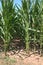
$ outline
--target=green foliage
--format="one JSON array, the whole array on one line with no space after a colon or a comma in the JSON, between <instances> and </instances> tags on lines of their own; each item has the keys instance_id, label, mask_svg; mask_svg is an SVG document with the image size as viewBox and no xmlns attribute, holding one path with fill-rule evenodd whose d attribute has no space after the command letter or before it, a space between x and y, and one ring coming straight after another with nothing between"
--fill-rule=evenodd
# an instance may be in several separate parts
<instances>
[{"instance_id":1,"label":"green foliage","mask_svg":"<svg viewBox=\"0 0 43 65\"><path fill-rule=\"evenodd\" d=\"M29 17L30 13L29 15L30 5L30 0L29 1L27 0L22 0L22 8L20 12L23 24L23 25L25 32L25 37L23 38L25 38L26 50L30 49L29 48L29 30L28 32L29 24Z\"/></svg>"},{"instance_id":2,"label":"green foliage","mask_svg":"<svg viewBox=\"0 0 43 65\"><path fill-rule=\"evenodd\" d=\"M2 12L1 10L2 14L0 14L0 33L1 31L0 36L2 38L4 42L4 44L5 48L4 46L5 50L6 51L9 45L10 40L15 37L15 38L18 37L22 39L24 42L25 40L26 50L31 49L29 48L30 46L30 41L32 44L31 40L32 41L35 43L39 42L40 44L40 48L42 48L43 44L43 1L41 0L34 0L36 1L32 0L21 0L22 4L23 5L18 7L17 5L15 6L13 6L13 1L15 0L1 0L2 6ZM17 8L17 9L16 10L16 8Z\"/></svg>"},{"instance_id":3,"label":"green foliage","mask_svg":"<svg viewBox=\"0 0 43 65\"><path fill-rule=\"evenodd\" d=\"M9 45L10 40L12 39L12 33L13 31L14 33L14 23L13 23L15 19L15 8L13 6L13 0L12 1L10 0L6 0L8 1L1 0L2 6L2 22L0 23L3 23L1 27L0 25L1 33L2 33L1 38L3 39L4 45L4 51L6 52ZM11 29L12 31L11 33Z\"/></svg>"}]
</instances>

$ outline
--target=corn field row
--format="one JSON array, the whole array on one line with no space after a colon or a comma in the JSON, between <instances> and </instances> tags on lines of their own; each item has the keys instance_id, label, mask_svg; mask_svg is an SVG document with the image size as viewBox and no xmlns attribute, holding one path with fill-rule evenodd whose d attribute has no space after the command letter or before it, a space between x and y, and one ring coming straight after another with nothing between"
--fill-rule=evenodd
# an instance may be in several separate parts
<instances>
[{"instance_id":1,"label":"corn field row","mask_svg":"<svg viewBox=\"0 0 43 65\"><path fill-rule=\"evenodd\" d=\"M1 6L0 13L0 39L2 39L4 44L4 49L5 55L8 49L9 44L11 40L12 39L18 37L23 40L21 41L24 41L26 50L29 50L32 44L34 44L34 50L35 48L38 44L39 51L40 49L42 53L43 47L43 0L20 0L21 2L21 7L19 4L15 4L14 6L14 0L0 0L1 4L2 8ZM1 41L0 43L1 45Z\"/></svg>"}]
</instances>

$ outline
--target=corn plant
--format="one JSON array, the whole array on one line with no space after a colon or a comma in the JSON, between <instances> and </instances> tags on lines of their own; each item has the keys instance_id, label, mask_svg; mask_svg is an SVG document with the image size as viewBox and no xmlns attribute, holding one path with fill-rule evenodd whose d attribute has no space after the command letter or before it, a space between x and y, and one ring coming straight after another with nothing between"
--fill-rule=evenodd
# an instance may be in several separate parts
<instances>
[{"instance_id":1,"label":"corn plant","mask_svg":"<svg viewBox=\"0 0 43 65\"><path fill-rule=\"evenodd\" d=\"M21 13L20 13L22 18L23 24L25 25L23 25L25 32L25 38L26 50L30 49L29 48L29 30L28 32L29 24L29 19L30 13L29 15L30 5L30 0L23 0L21 1L22 3Z\"/></svg>"},{"instance_id":2,"label":"corn plant","mask_svg":"<svg viewBox=\"0 0 43 65\"><path fill-rule=\"evenodd\" d=\"M43 41L43 6L42 8L43 4L43 1L41 0L41 7L40 5L41 9L40 7L41 11L41 15L40 13L41 19L41 29L40 40L40 47L41 51L40 49L40 55L42 53Z\"/></svg>"},{"instance_id":3,"label":"corn plant","mask_svg":"<svg viewBox=\"0 0 43 65\"><path fill-rule=\"evenodd\" d=\"M0 23L3 23L1 27L0 25L1 33L2 33L1 38L3 39L4 45L4 51L6 56L6 52L8 48L9 44L10 41L12 37L12 33L11 30L14 30L13 25L14 27L14 22L13 24L15 17L14 19L15 14L15 10L13 6L13 0L1 0L2 8L2 22Z\"/></svg>"}]
</instances>

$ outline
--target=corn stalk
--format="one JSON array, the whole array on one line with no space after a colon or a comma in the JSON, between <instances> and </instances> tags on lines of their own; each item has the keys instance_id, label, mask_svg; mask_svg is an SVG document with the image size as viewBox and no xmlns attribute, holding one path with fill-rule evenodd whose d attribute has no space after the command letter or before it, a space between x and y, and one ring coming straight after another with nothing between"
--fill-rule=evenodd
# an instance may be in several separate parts
<instances>
[{"instance_id":1,"label":"corn stalk","mask_svg":"<svg viewBox=\"0 0 43 65\"><path fill-rule=\"evenodd\" d=\"M13 28L14 25L13 24L14 20L13 22L14 18L13 16L14 14L13 1L14 0L10 1L12 0L1 0L2 8L2 22L0 23L3 23L1 27L0 25L1 34L2 33L1 37L4 43L4 48L5 56L8 49L10 41L12 37L11 32L10 32Z\"/></svg>"}]
</instances>

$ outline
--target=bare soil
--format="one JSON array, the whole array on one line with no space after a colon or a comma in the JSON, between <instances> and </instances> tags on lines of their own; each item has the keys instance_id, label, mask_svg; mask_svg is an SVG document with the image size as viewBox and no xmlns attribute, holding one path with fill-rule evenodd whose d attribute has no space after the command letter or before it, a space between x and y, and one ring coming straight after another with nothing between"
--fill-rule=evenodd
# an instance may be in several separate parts
<instances>
[{"instance_id":1,"label":"bare soil","mask_svg":"<svg viewBox=\"0 0 43 65\"><path fill-rule=\"evenodd\" d=\"M4 52L0 52L0 65L43 65L43 57L40 57L40 55L36 53L35 54L32 52L31 52L27 54L24 50L19 50L21 51L15 51L17 53L13 53L15 52L13 51L7 52L7 56L4 55Z\"/></svg>"}]
</instances>

